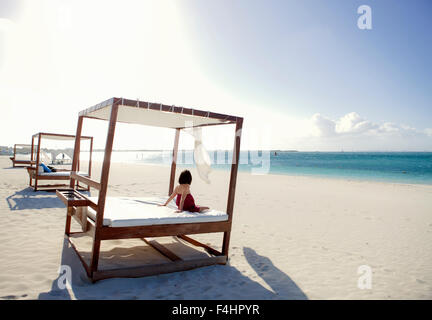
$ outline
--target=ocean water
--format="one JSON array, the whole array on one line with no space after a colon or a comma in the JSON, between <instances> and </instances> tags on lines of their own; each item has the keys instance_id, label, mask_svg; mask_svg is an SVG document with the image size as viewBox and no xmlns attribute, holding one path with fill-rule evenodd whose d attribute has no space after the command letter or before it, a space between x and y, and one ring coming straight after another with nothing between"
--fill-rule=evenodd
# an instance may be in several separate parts
<instances>
[{"instance_id":1,"label":"ocean water","mask_svg":"<svg viewBox=\"0 0 432 320\"><path fill-rule=\"evenodd\" d=\"M421 184L432 184L432 152L286 152L282 151L272 152L241 151L239 170L259 174L278 174L312 176L365 180ZM171 151L114 151L112 157L112 161L117 162L171 165ZM209 151L214 169L229 170L232 154L227 152ZM193 166L193 153L189 151L179 151L178 166ZM94 159L100 162L103 158L103 152L94 152Z\"/></svg>"}]
</instances>

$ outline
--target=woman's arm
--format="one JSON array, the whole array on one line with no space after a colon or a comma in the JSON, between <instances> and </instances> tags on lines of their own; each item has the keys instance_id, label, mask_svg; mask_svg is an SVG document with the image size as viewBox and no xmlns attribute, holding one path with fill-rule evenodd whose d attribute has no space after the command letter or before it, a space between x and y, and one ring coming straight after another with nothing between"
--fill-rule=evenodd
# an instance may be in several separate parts
<instances>
[{"instance_id":1,"label":"woman's arm","mask_svg":"<svg viewBox=\"0 0 432 320\"><path fill-rule=\"evenodd\" d=\"M170 196L166 202L161 206L165 206L171 201L172 201L175 196L176 196L177 192L177 188L175 188L174 191Z\"/></svg>"}]
</instances>

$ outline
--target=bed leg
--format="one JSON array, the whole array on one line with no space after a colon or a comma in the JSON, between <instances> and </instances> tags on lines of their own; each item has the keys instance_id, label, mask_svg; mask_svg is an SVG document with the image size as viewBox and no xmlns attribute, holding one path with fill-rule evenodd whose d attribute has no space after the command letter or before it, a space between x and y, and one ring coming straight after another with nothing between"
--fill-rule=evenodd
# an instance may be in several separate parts
<instances>
[{"instance_id":1,"label":"bed leg","mask_svg":"<svg viewBox=\"0 0 432 320\"><path fill-rule=\"evenodd\" d=\"M72 218L70 214L69 213L70 207L68 207L67 210L66 221L65 230L65 234L69 236L70 235L71 221Z\"/></svg>"},{"instance_id":2,"label":"bed leg","mask_svg":"<svg viewBox=\"0 0 432 320\"><path fill-rule=\"evenodd\" d=\"M230 236L230 231L226 231L228 232L224 232L223 242L222 247L222 254L227 256L228 257L229 248Z\"/></svg>"},{"instance_id":3,"label":"bed leg","mask_svg":"<svg viewBox=\"0 0 432 320\"><path fill-rule=\"evenodd\" d=\"M96 272L98 268L98 263L100 251L101 240L98 239L94 239L93 244L92 255L91 262L90 266L91 276L93 276L93 272Z\"/></svg>"}]
</instances>

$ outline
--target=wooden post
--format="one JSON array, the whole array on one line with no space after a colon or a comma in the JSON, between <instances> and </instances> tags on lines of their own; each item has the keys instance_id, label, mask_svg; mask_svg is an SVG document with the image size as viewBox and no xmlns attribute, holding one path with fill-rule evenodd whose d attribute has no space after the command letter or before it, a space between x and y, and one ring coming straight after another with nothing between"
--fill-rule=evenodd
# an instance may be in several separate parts
<instances>
[{"instance_id":1,"label":"wooden post","mask_svg":"<svg viewBox=\"0 0 432 320\"><path fill-rule=\"evenodd\" d=\"M97 213L96 217L96 221L94 237L93 242L92 257L90 267L91 273L97 271L100 249L101 240L100 231L103 226L103 220L106 197L108 185L109 172L114 138L118 112L120 99L115 98L112 105L107 136L103 165L101 175L101 188L99 192Z\"/></svg>"},{"instance_id":2,"label":"wooden post","mask_svg":"<svg viewBox=\"0 0 432 320\"><path fill-rule=\"evenodd\" d=\"M91 177L92 162L92 158L93 142L93 137L91 137L90 142L89 164L89 177Z\"/></svg>"},{"instance_id":3,"label":"wooden post","mask_svg":"<svg viewBox=\"0 0 432 320\"><path fill-rule=\"evenodd\" d=\"M31 152L31 163L34 159L33 155L34 153L34 136L32 136Z\"/></svg>"},{"instance_id":4,"label":"wooden post","mask_svg":"<svg viewBox=\"0 0 432 320\"><path fill-rule=\"evenodd\" d=\"M180 133L180 129L178 128L177 128L175 133L175 137L173 149L172 158L171 171L169 189L168 196L169 196L173 193L175 181L176 165L178 153L179 137Z\"/></svg>"},{"instance_id":5,"label":"wooden post","mask_svg":"<svg viewBox=\"0 0 432 320\"><path fill-rule=\"evenodd\" d=\"M16 144L14 144L14 148L13 163L13 167L16 167L15 163L16 157Z\"/></svg>"},{"instance_id":6,"label":"wooden post","mask_svg":"<svg viewBox=\"0 0 432 320\"><path fill-rule=\"evenodd\" d=\"M36 159L36 165L35 178L34 191L37 191L38 175L38 170L40 159L41 140L41 133L39 133L38 136L38 143Z\"/></svg>"},{"instance_id":7,"label":"wooden post","mask_svg":"<svg viewBox=\"0 0 432 320\"><path fill-rule=\"evenodd\" d=\"M30 166L31 168L33 162L34 156L33 158L34 150L34 136L32 136L31 152L31 157ZM29 185L32 186L32 178L30 174L29 175Z\"/></svg>"},{"instance_id":8,"label":"wooden post","mask_svg":"<svg viewBox=\"0 0 432 320\"><path fill-rule=\"evenodd\" d=\"M80 145L80 141L82 129L83 121L83 117L79 117L78 119L77 128L75 139L74 152L72 166L72 170L70 171L76 171L77 164L79 161ZM66 235L70 235L70 231L71 223L72 216L69 213L69 207L67 216L66 214L65 233ZM70 182L70 188L74 188L75 184L75 180L71 177Z\"/></svg>"},{"instance_id":9,"label":"wooden post","mask_svg":"<svg viewBox=\"0 0 432 320\"><path fill-rule=\"evenodd\" d=\"M232 162L230 178L228 197L227 204L227 208L226 212L227 212L229 221L232 222L235 195L237 175L239 162L240 150L241 133L243 121L243 119L239 118L236 123L235 135L233 155ZM230 226L230 230L224 233L222 249L222 254L228 256L231 228Z\"/></svg>"},{"instance_id":10,"label":"wooden post","mask_svg":"<svg viewBox=\"0 0 432 320\"><path fill-rule=\"evenodd\" d=\"M76 135L75 134L75 139L74 152L72 166L72 172L75 172L79 166L79 162L80 146L82 130L83 122L83 118L81 115L78 119ZM75 186L75 179L71 178L70 181L70 188L74 188Z\"/></svg>"}]
</instances>

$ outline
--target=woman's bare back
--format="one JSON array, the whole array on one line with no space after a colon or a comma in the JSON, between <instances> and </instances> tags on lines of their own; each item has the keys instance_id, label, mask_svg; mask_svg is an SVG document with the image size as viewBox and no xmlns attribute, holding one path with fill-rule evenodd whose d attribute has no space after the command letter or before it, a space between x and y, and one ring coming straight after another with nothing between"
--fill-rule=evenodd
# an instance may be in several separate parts
<instances>
[{"instance_id":1,"label":"woman's bare back","mask_svg":"<svg viewBox=\"0 0 432 320\"><path fill-rule=\"evenodd\" d=\"M180 184L174 189L174 193L179 194L181 194L185 195L190 194L190 185L186 184Z\"/></svg>"}]
</instances>

